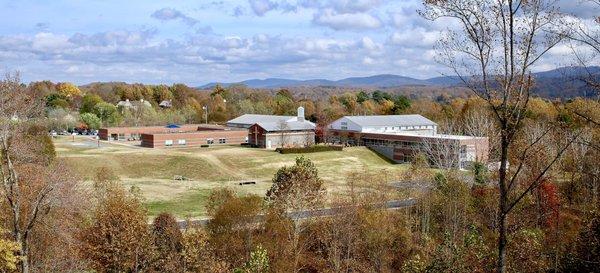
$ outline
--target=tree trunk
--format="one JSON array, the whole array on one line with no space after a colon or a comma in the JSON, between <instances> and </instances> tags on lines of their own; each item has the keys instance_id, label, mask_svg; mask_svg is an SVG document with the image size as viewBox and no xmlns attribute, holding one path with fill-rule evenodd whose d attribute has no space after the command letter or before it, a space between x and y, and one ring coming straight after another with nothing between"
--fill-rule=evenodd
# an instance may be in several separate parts
<instances>
[{"instance_id":1,"label":"tree trunk","mask_svg":"<svg viewBox=\"0 0 600 273\"><path fill-rule=\"evenodd\" d=\"M498 245L498 265L497 272L500 273L505 273L506 271L506 248L507 240L506 236L507 232L506 225L506 217L507 216L502 213L499 217L498 230L499 234Z\"/></svg>"},{"instance_id":2,"label":"tree trunk","mask_svg":"<svg viewBox=\"0 0 600 273\"><path fill-rule=\"evenodd\" d=\"M501 161L499 171L499 188L500 194L499 199L498 222L497 230L498 229L498 256L497 273L506 273L506 255L507 233L506 222L507 214L506 214L508 203L508 190L506 186L506 180L509 142L503 130L501 138Z\"/></svg>"},{"instance_id":3,"label":"tree trunk","mask_svg":"<svg viewBox=\"0 0 600 273\"><path fill-rule=\"evenodd\" d=\"M21 248L20 252L21 258L21 273L29 273L29 264L28 249L28 245L26 241L26 238L25 240L19 239L19 241L18 242Z\"/></svg>"}]
</instances>

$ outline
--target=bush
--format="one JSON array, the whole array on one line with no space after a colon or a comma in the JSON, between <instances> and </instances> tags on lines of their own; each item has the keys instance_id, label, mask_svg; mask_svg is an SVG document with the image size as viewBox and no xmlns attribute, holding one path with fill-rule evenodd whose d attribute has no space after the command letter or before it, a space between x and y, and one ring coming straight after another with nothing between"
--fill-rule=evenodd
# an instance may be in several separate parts
<instances>
[{"instance_id":1,"label":"bush","mask_svg":"<svg viewBox=\"0 0 600 273\"><path fill-rule=\"evenodd\" d=\"M319 145L317 146L312 146L300 148L278 148L274 151L284 154L306 153L322 152L329 151L341 151L343 150L343 146L329 146Z\"/></svg>"},{"instance_id":2,"label":"bush","mask_svg":"<svg viewBox=\"0 0 600 273\"><path fill-rule=\"evenodd\" d=\"M207 148L211 146L207 144L206 144L204 144L199 147L203 148Z\"/></svg>"}]
</instances>

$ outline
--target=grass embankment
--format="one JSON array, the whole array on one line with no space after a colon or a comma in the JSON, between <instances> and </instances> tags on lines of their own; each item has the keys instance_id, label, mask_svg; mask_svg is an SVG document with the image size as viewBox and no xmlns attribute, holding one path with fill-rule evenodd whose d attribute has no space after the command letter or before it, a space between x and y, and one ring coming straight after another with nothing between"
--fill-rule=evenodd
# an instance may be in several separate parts
<instances>
[{"instance_id":1,"label":"grass embankment","mask_svg":"<svg viewBox=\"0 0 600 273\"><path fill-rule=\"evenodd\" d=\"M272 177L280 167L294 164L297 154L280 154L270 150L242 147L237 145L215 146L208 148L195 147L172 149L153 149L136 147L132 145L102 143L97 148L97 142L84 137L77 137L73 142L71 137L61 137L54 140L58 156L70 162L76 172L89 181L93 178L98 168L107 166L122 180L124 185L128 187L134 186L140 189L150 214L155 215L163 211L171 212L179 217L200 217L205 215L204 203L211 190L220 187L230 187L241 193L250 193L264 195L270 186ZM344 189L346 175L352 171L368 170L375 172L388 171L393 174L405 169L405 166L390 164L373 152L363 147L352 147L339 151L335 151L305 154L301 155L312 160L316 165L328 191L334 194ZM238 186L240 181L255 181L256 185ZM173 176L183 176L189 179L185 181L175 181Z\"/></svg>"}]
</instances>

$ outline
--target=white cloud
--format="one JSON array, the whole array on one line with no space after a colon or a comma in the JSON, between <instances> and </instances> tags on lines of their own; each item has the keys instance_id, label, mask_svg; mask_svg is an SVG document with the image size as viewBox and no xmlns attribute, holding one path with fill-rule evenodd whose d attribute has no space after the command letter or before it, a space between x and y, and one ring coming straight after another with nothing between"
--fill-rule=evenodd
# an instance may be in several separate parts
<instances>
[{"instance_id":1,"label":"white cloud","mask_svg":"<svg viewBox=\"0 0 600 273\"><path fill-rule=\"evenodd\" d=\"M332 9L339 13L354 13L365 12L373 9L379 6L383 2L380 0L299 0L298 3L299 6L304 8L323 9Z\"/></svg>"},{"instance_id":2,"label":"white cloud","mask_svg":"<svg viewBox=\"0 0 600 273\"><path fill-rule=\"evenodd\" d=\"M326 26L336 30L356 30L373 29L380 28L382 25L381 21L377 18L369 14L363 13L346 13L340 14L331 9L326 9L314 15L313 22L316 24Z\"/></svg>"},{"instance_id":3,"label":"white cloud","mask_svg":"<svg viewBox=\"0 0 600 273\"><path fill-rule=\"evenodd\" d=\"M184 14L178 10L171 8L162 8L152 13L151 17L155 18L156 19L164 21L173 20L178 20L178 19L191 26L192 26L198 23L198 20L195 19L188 16Z\"/></svg>"},{"instance_id":4,"label":"white cloud","mask_svg":"<svg viewBox=\"0 0 600 273\"><path fill-rule=\"evenodd\" d=\"M278 4L269 0L248 0L251 8L257 16L262 16L268 12L278 7Z\"/></svg>"},{"instance_id":5,"label":"white cloud","mask_svg":"<svg viewBox=\"0 0 600 273\"><path fill-rule=\"evenodd\" d=\"M423 47L431 47L438 41L441 36L441 32L437 31L429 31L425 29L419 27L412 29L407 29L399 31L394 32L390 37L391 43L396 45L410 47L418 46Z\"/></svg>"},{"instance_id":6,"label":"white cloud","mask_svg":"<svg viewBox=\"0 0 600 273\"><path fill-rule=\"evenodd\" d=\"M68 41L68 37L64 35L58 35L51 33L43 32L41 33L37 33L33 38L31 42L31 49L42 52L55 52L60 50L63 48L67 48L71 47L71 43Z\"/></svg>"}]
</instances>

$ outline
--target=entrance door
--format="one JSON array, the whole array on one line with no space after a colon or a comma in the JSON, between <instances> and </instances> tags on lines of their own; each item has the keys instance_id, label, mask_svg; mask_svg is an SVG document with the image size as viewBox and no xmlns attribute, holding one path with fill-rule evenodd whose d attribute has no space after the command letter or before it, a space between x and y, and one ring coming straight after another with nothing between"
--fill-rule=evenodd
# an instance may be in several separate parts
<instances>
[{"instance_id":1,"label":"entrance door","mask_svg":"<svg viewBox=\"0 0 600 273\"><path fill-rule=\"evenodd\" d=\"M267 143L266 147L267 149L271 149L271 140L268 140Z\"/></svg>"}]
</instances>

